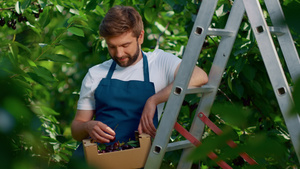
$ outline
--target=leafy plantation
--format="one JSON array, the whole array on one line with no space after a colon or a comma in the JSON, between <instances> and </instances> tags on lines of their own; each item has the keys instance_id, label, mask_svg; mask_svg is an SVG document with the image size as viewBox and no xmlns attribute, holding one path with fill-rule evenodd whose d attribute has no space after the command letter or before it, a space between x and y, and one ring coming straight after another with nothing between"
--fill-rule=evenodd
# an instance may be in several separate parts
<instances>
[{"instance_id":1,"label":"leafy plantation","mask_svg":"<svg viewBox=\"0 0 300 169\"><path fill-rule=\"evenodd\" d=\"M150 51L156 48L163 49L181 57L193 25L194 19L201 4L201 0L93 0L18 0L0 1L0 84L1 88L0 97L0 162L3 168L66 168L70 157L77 143L71 137L70 125L76 111L76 106L80 91L81 81L90 67L109 59L108 52L103 39L99 37L98 30L99 23L109 8L115 5L129 5L135 7L141 14L144 20L145 28L145 40L143 46L143 51ZM242 24L223 77L216 100L209 117L213 122L224 130L224 136L217 136L207 127L202 140L203 144L192 153L190 159L196 161L200 160L203 168L218 168L216 163L207 158L206 153L213 150L230 165L234 168L250 167L238 156L238 151L245 151L259 163L262 168L294 168L299 167L299 162L292 145L276 99L246 15L245 14ZM298 51L300 46L300 25L298 21L300 0L280 0L282 5ZM209 72L220 38L208 36L198 60L198 66ZM189 95L184 101L178 121L183 127L189 128L199 100L195 95ZM223 28L232 5L232 0L220 0L212 22L212 27ZM296 105L290 113L300 112L299 102L300 98L300 82L292 82L279 49L279 54L289 82L294 88L293 95ZM176 168L180 155L180 151L165 154L162 168ZM225 144L228 137L234 140L239 146L239 150L233 150ZM176 141L185 139L174 130L170 141ZM76 164L71 168L83 168L86 164Z\"/></svg>"}]
</instances>

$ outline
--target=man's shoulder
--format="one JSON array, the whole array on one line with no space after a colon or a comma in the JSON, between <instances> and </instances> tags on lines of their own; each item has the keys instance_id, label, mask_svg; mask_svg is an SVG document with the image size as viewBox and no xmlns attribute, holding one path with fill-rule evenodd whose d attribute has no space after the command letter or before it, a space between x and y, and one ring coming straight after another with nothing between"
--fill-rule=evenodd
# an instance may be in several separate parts
<instances>
[{"instance_id":1,"label":"man's shoulder","mask_svg":"<svg viewBox=\"0 0 300 169\"><path fill-rule=\"evenodd\" d=\"M108 59L110 60L104 61L104 62L93 66L89 68L89 71L95 72L93 71L99 71L108 70L110 67L112 63L112 59Z\"/></svg>"},{"instance_id":2,"label":"man's shoulder","mask_svg":"<svg viewBox=\"0 0 300 169\"><path fill-rule=\"evenodd\" d=\"M147 54L146 54L149 61L151 62L155 61L156 62L165 62L174 61L181 60L178 57L173 54L169 52L167 52L161 49L155 49L155 50L151 52L147 52Z\"/></svg>"},{"instance_id":3,"label":"man's shoulder","mask_svg":"<svg viewBox=\"0 0 300 169\"><path fill-rule=\"evenodd\" d=\"M108 60L102 63L95 65L88 69L88 73L91 77L96 78L102 77L106 75L111 65L112 61L111 59L109 60Z\"/></svg>"},{"instance_id":4,"label":"man's shoulder","mask_svg":"<svg viewBox=\"0 0 300 169\"><path fill-rule=\"evenodd\" d=\"M145 54L149 57L155 57L160 56L166 53L166 52L161 49L155 49L154 51L150 51Z\"/></svg>"}]
</instances>

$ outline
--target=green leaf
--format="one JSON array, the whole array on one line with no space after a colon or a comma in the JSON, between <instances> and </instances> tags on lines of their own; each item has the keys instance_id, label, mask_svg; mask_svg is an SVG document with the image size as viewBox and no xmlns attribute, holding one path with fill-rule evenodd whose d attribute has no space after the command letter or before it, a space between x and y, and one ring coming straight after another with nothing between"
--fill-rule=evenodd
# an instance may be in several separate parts
<instances>
[{"instance_id":1,"label":"green leaf","mask_svg":"<svg viewBox=\"0 0 300 169\"><path fill-rule=\"evenodd\" d=\"M63 12L64 8L63 6L57 5L56 6L57 10L61 13Z\"/></svg>"},{"instance_id":2,"label":"green leaf","mask_svg":"<svg viewBox=\"0 0 300 169\"><path fill-rule=\"evenodd\" d=\"M89 21L87 19L81 16L76 15L71 17L70 17L67 22L68 24L75 23L83 25L89 25L85 22Z\"/></svg>"},{"instance_id":3,"label":"green leaf","mask_svg":"<svg viewBox=\"0 0 300 169\"><path fill-rule=\"evenodd\" d=\"M97 4L97 0L90 0L88 4L86 6L86 10L89 11L95 9Z\"/></svg>"},{"instance_id":4,"label":"green leaf","mask_svg":"<svg viewBox=\"0 0 300 169\"><path fill-rule=\"evenodd\" d=\"M61 28L56 28L53 33L54 33L55 36L58 36L63 33L67 30L65 27L59 27Z\"/></svg>"},{"instance_id":5,"label":"green leaf","mask_svg":"<svg viewBox=\"0 0 300 169\"><path fill-rule=\"evenodd\" d=\"M237 73L241 73L240 72L243 68L245 63L243 62L246 61L242 58L239 58L234 66L235 69Z\"/></svg>"},{"instance_id":6,"label":"green leaf","mask_svg":"<svg viewBox=\"0 0 300 169\"><path fill-rule=\"evenodd\" d=\"M20 7L20 2L18 0L15 5L15 9L18 14L21 14L22 13Z\"/></svg>"},{"instance_id":7,"label":"green leaf","mask_svg":"<svg viewBox=\"0 0 300 169\"><path fill-rule=\"evenodd\" d=\"M23 2L21 8L21 12L23 13L26 8L30 5L31 1L32 0L26 0L24 1Z\"/></svg>"},{"instance_id":8,"label":"green leaf","mask_svg":"<svg viewBox=\"0 0 300 169\"><path fill-rule=\"evenodd\" d=\"M60 114L51 108L43 105L35 105L37 106L33 106L32 108L35 113L39 115L47 115L45 116L54 115L58 115Z\"/></svg>"},{"instance_id":9,"label":"green leaf","mask_svg":"<svg viewBox=\"0 0 300 169\"><path fill-rule=\"evenodd\" d=\"M255 68L248 64L246 64L241 72L248 80L252 81L254 78L256 74L257 70Z\"/></svg>"},{"instance_id":10,"label":"green leaf","mask_svg":"<svg viewBox=\"0 0 300 169\"><path fill-rule=\"evenodd\" d=\"M61 41L60 44L71 50L71 51L75 53L79 53L88 51L86 47L78 40L72 39L65 39Z\"/></svg>"},{"instance_id":11,"label":"green leaf","mask_svg":"<svg viewBox=\"0 0 300 169\"><path fill-rule=\"evenodd\" d=\"M55 82L56 80L50 71L44 67L40 66L36 66L38 67L34 67L33 69L36 75L45 80L49 82Z\"/></svg>"},{"instance_id":12,"label":"green leaf","mask_svg":"<svg viewBox=\"0 0 300 169\"><path fill-rule=\"evenodd\" d=\"M39 59L40 60L48 60L56 62L64 62L69 63L73 62L70 58L64 55L58 54L46 54L42 55Z\"/></svg>"},{"instance_id":13,"label":"green leaf","mask_svg":"<svg viewBox=\"0 0 300 169\"><path fill-rule=\"evenodd\" d=\"M248 127L248 119L251 114L251 111L248 109L243 108L243 106L239 105L232 104L226 103L215 103L212 108L212 109L213 114L220 116L220 117L226 124L230 124L239 127L240 129L244 129Z\"/></svg>"},{"instance_id":14,"label":"green leaf","mask_svg":"<svg viewBox=\"0 0 300 169\"><path fill-rule=\"evenodd\" d=\"M29 55L31 55L31 51L30 48L29 48L26 46L16 41L15 40L14 44L23 49L27 52L28 52Z\"/></svg>"},{"instance_id":15,"label":"green leaf","mask_svg":"<svg viewBox=\"0 0 300 169\"><path fill-rule=\"evenodd\" d=\"M84 34L83 30L76 27L70 27L69 29L68 27L68 32L69 32L78 36L84 37Z\"/></svg>"},{"instance_id":16,"label":"green leaf","mask_svg":"<svg viewBox=\"0 0 300 169\"><path fill-rule=\"evenodd\" d=\"M154 9L149 7L150 8L146 8L144 12L144 15L146 19L148 22L152 22L154 20L156 13Z\"/></svg>"},{"instance_id":17,"label":"green leaf","mask_svg":"<svg viewBox=\"0 0 300 169\"><path fill-rule=\"evenodd\" d=\"M40 13L40 17L39 21L40 25L44 28L45 27L50 23L52 17L51 12L51 10L49 14L49 8L45 8L41 14Z\"/></svg>"},{"instance_id":18,"label":"green leaf","mask_svg":"<svg viewBox=\"0 0 300 169\"><path fill-rule=\"evenodd\" d=\"M237 79L235 79L234 81L233 79L232 85L233 89L232 87L233 91L232 89L233 92L239 99L243 96L244 92L244 87L242 85L241 81Z\"/></svg>"},{"instance_id":19,"label":"green leaf","mask_svg":"<svg viewBox=\"0 0 300 169\"><path fill-rule=\"evenodd\" d=\"M38 2L41 7L42 8L46 7L47 3L47 0L38 0Z\"/></svg>"},{"instance_id":20,"label":"green leaf","mask_svg":"<svg viewBox=\"0 0 300 169\"><path fill-rule=\"evenodd\" d=\"M32 67L37 67L37 66L34 61L30 60L32 59L27 59L28 64Z\"/></svg>"},{"instance_id":21,"label":"green leaf","mask_svg":"<svg viewBox=\"0 0 300 169\"><path fill-rule=\"evenodd\" d=\"M255 81L251 81L253 82L251 83L250 84L254 91L255 91L262 95L263 93L262 87L259 82Z\"/></svg>"},{"instance_id":22,"label":"green leaf","mask_svg":"<svg viewBox=\"0 0 300 169\"><path fill-rule=\"evenodd\" d=\"M40 106L40 108L43 114L50 115L58 115L60 114L51 108L46 106Z\"/></svg>"}]
</instances>

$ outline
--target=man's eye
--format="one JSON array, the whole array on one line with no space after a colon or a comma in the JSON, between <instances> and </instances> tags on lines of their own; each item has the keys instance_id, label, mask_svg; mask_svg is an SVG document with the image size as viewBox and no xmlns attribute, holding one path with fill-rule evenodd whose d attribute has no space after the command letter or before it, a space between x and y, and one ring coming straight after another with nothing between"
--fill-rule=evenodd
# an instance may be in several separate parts
<instances>
[{"instance_id":1,"label":"man's eye","mask_svg":"<svg viewBox=\"0 0 300 169\"><path fill-rule=\"evenodd\" d=\"M126 44L122 46L125 47L125 48L129 46L129 44Z\"/></svg>"}]
</instances>

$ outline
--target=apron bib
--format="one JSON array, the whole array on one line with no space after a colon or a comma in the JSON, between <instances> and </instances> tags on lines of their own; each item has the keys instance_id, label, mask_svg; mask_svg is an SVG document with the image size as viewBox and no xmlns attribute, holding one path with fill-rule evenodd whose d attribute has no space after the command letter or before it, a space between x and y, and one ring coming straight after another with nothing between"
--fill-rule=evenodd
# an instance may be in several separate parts
<instances>
[{"instance_id":1,"label":"apron bib","mask_svg":"<svg viewBox=\"0 0 300 169\"><path fill-rule=\"evenodd\" d=\"M111 79L117 63L113 61L113 62L106 77L102 79L95 91L96 111L96 115L95 119L104 123L114 130L116 134L116 140L114 141L126 142L130 140L134 140L135 136L134 132L138 130L138 127L143 109L146 102L148 98L155 94L155 88L153 83L149 81L149 74L147 57L143 54L143 65L144 81L130 80L132 81L123 81L116 79ZM158 124L157 109L156 111L153 120L153 121L156 128Z\"/></svg>"}]
</instances>

